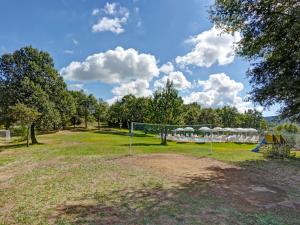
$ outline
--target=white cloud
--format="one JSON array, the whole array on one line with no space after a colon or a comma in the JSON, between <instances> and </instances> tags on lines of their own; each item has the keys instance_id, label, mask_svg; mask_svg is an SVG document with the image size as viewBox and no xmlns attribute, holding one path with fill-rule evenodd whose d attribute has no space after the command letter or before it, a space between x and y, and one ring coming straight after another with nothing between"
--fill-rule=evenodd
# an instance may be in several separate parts
<instances>
[{"instance_id":1,"label":"white cloud","mask_svg":"<svg viewBox=\"0 0 300 225\"><path fill-rule=\"evenodd\" d=\"M160 71L166 74L168 74L174 71L174 67L172 63L170 62L168 62L164 64L160 67Z\"/></svg>"},{"instance_id":2,"label":"white cloud","mask_svg":"<svg viewBox=\"0 0 300 225\"><path fill-rule=\"evenodd\" d=\"M116 6L117 8L117 3L109 3L107 2L103 9L103 11L106 12L104 13L108 15L112 15L116 14L117 11Z\"/></svg>"},{"instance_id":3,"label":"white cloud","mask_svg":"<svg viewBox=\"0 0 300 225\"><path fill-rule=\"evenodd\" d=\"M84 61L80 62L76 61L72 62L67 66L60 70L61 75L67 80L88 81L93 81L97 80L101 81L105 83L120 83L129 82L138 79L150 81L153 77L157 77L159 75L159 71L156 59L153 55L140 53L134 49L124 49L121 47L117 47L116 49L91 55L87 57Z\"/></svg>"},{"instance_id":4,"label":"white cloud","mask_svg":"<svg viewBox=\"0 0 300 225\"><path fill-rule=\"evenodd\" d=\"M248 109L253 107L251 103L244 101L242 97L240 96L240 92L244 89L244 85L242 83L234 81L230 77L223 73L217 74L211 74L208 80L202 81L203 80L198 81L198 86L202 87L203 91L196 92L192 92L190 95L183 97L185 103L191 103L195 102L199 103L202 107L211 107L215 108L222 107L227 105L236 107L241 113Z\"/></svg>"},{"instance_id":5,"label":"white cloud","mask_svg":"<svg viewBox=\"0 0 300 225\"><path fill-rule=\"evenodd\" d=\"M186 78L182 72L178 71L173 71L175 72L170 72L169 74L164 76L160 79L155 81L154 83L154 87L157 88L162 88L166 86L167 80L169 80L173 82L175 88L182 90L186 89L191 88L192 85L191 84Z\"/></svg>"},{"instance_id":6,"label":"white cloud","mask_svg":"<svg viewBox=\"0 0 300 225\"><path fill-rule=\"evenodd\" d=\"M126 8L121 6L117 3L106 3L106 5L101 10L102 12L103 11L106 16L99 18L97 23L92 26L92 31L95 32L102 32L109 31L114 33L117 34L123 33L125 31L123 27L124 24L126 24L129 17L129 10ZM92 14L95 15L99 14L100 10L99 9L94 9Z\"/></svg>"},{"instance_id":7,"label":"white cloud","mask_svg":"<svg viewBox=\"0 0 300 225\"><path fill-rule=\"evenodd\" d=\"M123 27L121 26L127 22L127 18L126 17L118 18L117 17L113 18L103 17L97 23L92 26L92 31L95 32L100 32L109 31L113 33L119 34L124 32L125 31Z\"/></svg>"},{"instance_id":8,"label":"white cloud","mask_svg":"<svg viewBox=\"0 0 300 225\"><path fill-rule=\"evenodd\" d=\"M76 39L74 39L72 40L73 44L77 46L79 43Z\"/></svg>"},{"instance_id":9,"label":"white cloud","mask_svg":"<svg viewBox=\"0 0 300 225\"><path fill-rule=\"evenodd\" d=\"M189 65L197 66L202 67L209 67L216 63L220 65L224 65L233 62L235 54L234 48L236 44L235 43L239 42L241 38L240 34L235 31L233 35L225 33L222 33L222 31L214 26L210 30L202 32L196 36L190 38L186 42L190 43L195 46L190 52L183 56L177 56L176 61L181 67L185 67Z\"/></svg>"},{"instance_id":10,"label":"white cloud","mask_svg":"<svg viewBox=\"0 0 300 225\"><path fill-rule=\"evenodd\" d=\"M86 90L84 88L84 84L76 83L74 84L69 84L68 87L69 90L75 90L77 91L82 90Z\"/></svg>"},{"instance_id":11,"label":"white cloud","mask_svg":"<svg viewBox=\"0 0 300 225\"><path fill-rule=\"evenodd\" d=\"M126 95L131 94L137 97L144 97L148 96L152 94L152 92L153 91L149 90L149 82L146 80L137 79L137 80L130 82L126 83L122 83L119 87L116 87L112 89L112 93L117 96L121 97Z\"/></svg>"},{"instance_id":12,"label":"white cloud","mask_svg":"<svg viewBox=\"0 0 300 225\"><path fill-rule=\"evenodd\" d=\"M70 55L74 53L74 51L72 50L64 50L64 54L66 54Z\"/></svg>"},{"instance_id":13,"label":"white cloud","mask_svg":"<svg viewBox=\"0 0 300 225\"><path fill-rule=\"evenodd\" d=\"M99 14L100 10L101 9L96 8L94 10L93 8L92 15L94 16L98 14Z\"/></svg>"}]
</instances>

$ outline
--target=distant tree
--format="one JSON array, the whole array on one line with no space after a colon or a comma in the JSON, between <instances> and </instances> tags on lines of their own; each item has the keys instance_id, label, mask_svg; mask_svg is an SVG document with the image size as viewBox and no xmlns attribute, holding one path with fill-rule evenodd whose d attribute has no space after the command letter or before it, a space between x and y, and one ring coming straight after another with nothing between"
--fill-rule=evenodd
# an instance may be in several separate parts
<instances>
[{"instance_id":1,"label":"distant tree","mask_svg":"<svg viewBox=\"0 0 300 225\"><path fill-rule=\"evenodd\" d=\"M75 102L75 106L76 110L75 109L75 114L72 116L71 121L74 127L82 118L84 121L85 128L87 128L89 122L93 121L93 116L95 113L97 105L97 99L91 94L89 95L85 94L83 90L79 91L70 91L71 94Z\"/></svg>"},{"instance_id":2,"label":"distant tree","mask_svg":"<svg viewBox=\"0 0 300 225\"><path fill-rule=\"evenodd\" d=\"M108 109L108 103L104 101L104 100L100 98L97 103L95 107L94 116L96 120L98 125L98 129L100 129L100 124L101 120L104 120L106 118Z\"/></svg>"},{"instance_id":3,"label":"distant tree","mask_svg":"<svg viewBox=\"0 0 300 225\"><path fill-rule=\"evenodd\" d=\"M193 125L199 124L199 121L201 113L201 106L196 103L191 103L193 104L184 105L184 110L183 116L184 124Z\"/></svg>"},{"instance_id":4,"label":"distant tree","mask_svg":"<svg viewBox=\"0 0 300 225\"><path fill-rule=\"evenodd\" d=\"M31 47L25 47L10 54L5 54L0 57L0 91L1 95L0 102L0 107L6 116L1 120L8 128L13 121L13 117L9 113L9 107L21 103L30 109L34 109L41 115L38 120L33 122L31 125L31 140L33 144L37 143L35 132L35 127L50 128L56 128L60 126L62 122L61 107L69 107L69 105L60 104L61 99L64 99L64 95L66 91L66 85L55 69L53 61L49 54Z\"/></svg>"},{"instance_id":5,"label":"distant tree","mask_svg":"<svg viewBox=\"0 0 300 225\"><path fill-rule=\"evenodd\" d=\"M222 126L222 119L215 109L209 108L203 108L201 111L200 116L199 114L198 124L210 124L214 127L217 127Z\"/></svg>"},{"instance_id":6,"label":"distant tree","mask_svg":"<svg viewBox=\"0 0 300 225\"><path fill-rule=\"evenodd\" d=\"M238 127L240 123L239 119L240 119L239 113L237 109L234 107L226 106L222 108L216 110L218 114L219 115L221 120L221 124L225 127Z\"/></svg>"},{"instance_id":7,"label":"distant tree","mask_svg":"<svg viewBox=\"0 0 300 225\"><path fill-rule=\"evenodd\" d=\"M122 128L124 119L124 109L120 101L116 101L118 102L113 103L109 108L107 116L107 120L109 125L112 126L120 126L118 127Z\"/></svg>"},{"instance_id":8,"label":"distant tree","mask_svg":"<svg viewBox=\"0 0 300 225\"><path fill-rule=\"evenodd\" d=\"M262 113L256 110L248 109L243 115L242 113L241 125L242 127L249 128L254 128L259 129L261 124L260 123L263 118L262 115Z\"/></svg>"},{"instance_id":9,"label":"distant tree","mask_svg":"<svg viewBox=\"0 0 300 225\"><path fill-rule=\"evenodd\" d=\"M15 120L20 122L22 126L25 126L27 131L26 132L27 148L29 145L29 131L32 124L39 118L41 114L36 110L31 108L28 108L25 104L19 103L18 103L14 106L10 106L9 109L10 114Z\"/></svg>"},{"instance_id":10,"label":"distant tree","mask_svg":"<svg viewBox=\"0 0 300 225\"><path fill-rule=\"evenodd\" d=\"M165 87L162 89L155 91L152 98L151 97L150 106L151 120L155 123L162 124L161 137L161 144L167 144L167 129L165 125L170 124L178 124L182 122L183 117L182 119L183 102L182 98L178 95L178 91L174 87L173 83L169 80L168 80Z\"/></svg>"},{"instance_id":11,"label":"distant tree","mask_svg":"<svg viewBox=\"0 0 300 225\"><path fill-rule=\"evenodd\" d=\"M216 0L210 12L212 20L217 26L222 28L228 32L239 31L242 35L238 50L239 55L246 58L255 61L247 72L252 88L250 99L262 105L267 107L279 102L282 107L281 111L283 117L289 117L293 120L300 121L300 65L299 61L300 55L300 7L299 0L291 0L287 1L279 0Z\"/></svg>"}]
</instances>

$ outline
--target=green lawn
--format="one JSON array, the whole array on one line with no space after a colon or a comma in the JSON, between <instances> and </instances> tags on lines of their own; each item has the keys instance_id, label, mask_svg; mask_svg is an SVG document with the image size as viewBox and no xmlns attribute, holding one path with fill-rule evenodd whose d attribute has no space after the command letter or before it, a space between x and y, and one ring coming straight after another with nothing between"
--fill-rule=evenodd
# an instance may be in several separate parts
<instances>
[{"instance_id":1,"label":"green lawn","mask_svg":"<svg viewBox=\"0 0 300 225\"><path fill-rule=\"evenodd\" d=\"M138 133L133 139L132 154L141 155L156 153L169 153L182 154L195 157L207 157L240 166L244 169L236 171L218 171L218 178L203 180L196 177L191 181L174 185L173 181L163 174L135 166L119 164L116 159L129 156L129 138L126 130L110 130L96 131L70 131L37 136L41 144L27 148L23 143L14 143L9 146L0 146L0 224L217 224L221 223L226 224L295 224L300 221L299 212L300 200L299 185L300 165L298 160L293 160L289 162L267 162L263 160L261 155L250 151L256 145L236 144L213 144L213 152L210 151L210 144L180 144L171 142L166 146L159 145L159 139ZM244 208L243 204L235 198L243 188L247 191L247 183L251 181L264 185L281 193L278 199L294 199L293 206L281 207L276 206L273 211L271 203L269 209ZM227 186L235 188L226 190Z\"/></svg>"}]
</instances>

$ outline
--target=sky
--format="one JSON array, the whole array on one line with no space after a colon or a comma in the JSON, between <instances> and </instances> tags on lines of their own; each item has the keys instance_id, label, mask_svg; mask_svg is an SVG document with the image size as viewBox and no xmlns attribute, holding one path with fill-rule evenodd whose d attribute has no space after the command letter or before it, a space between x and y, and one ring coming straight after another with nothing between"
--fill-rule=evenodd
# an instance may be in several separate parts
<instances>
[{"instance_id":1,"label":"sky","mask_svg":"<svg viewBox=\"0 0 300 225\"><path fill-rule=\"evenodd\" d=\"M251 87L245 74L251 63L237 56L234 51L236 44L241 38L241 33L226 34L217 29L209 19L208 8L213 4L213 0L133 0L113 1L91 0L0 0L0 55L11 52L28 45L49 52L53 58L56 68L64 79L71 90L83 90L107 101L112 103L129 93L139 97L149 96L156 90L164 86L168 79L172 80L183 99L185 103L197 102L204 107L221 107L227 105L236 107L240 112L254 108L263 111L263 116L271 116L277 113L278 105L269 109L265 109L246 100Z\"/></svg>"}]
</instances>

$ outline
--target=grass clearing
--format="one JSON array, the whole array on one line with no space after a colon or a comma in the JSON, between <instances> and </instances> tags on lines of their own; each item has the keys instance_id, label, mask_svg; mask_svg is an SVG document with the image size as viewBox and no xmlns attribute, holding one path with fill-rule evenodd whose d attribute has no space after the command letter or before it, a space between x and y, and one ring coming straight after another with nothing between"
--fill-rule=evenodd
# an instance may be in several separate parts
<instances>
[{"instance_id":1,"label":"grass clearing","mask_svg":"<svg viewBox=\"0 0 300 225\"><path fill-rule=\"evenodd\" d=\"M126 130L66 131L39 136L40 144L27 148L22 144L15 143L10 146L0 146L0 224L140 224L221 224L297 224L300 219L300 163L298 159L288 162L264 161L261 155L250 151L254 145L232 144L214 144L211 154L209 144L179 144L171 142L166 146L161 146L156 138L140 134L134 138L133 147L134 157L129 157L129 138ZM171 173L166 168L170 171L185 171L179 176L179 172ZM214 164L203 166L210 161ZM199 174L199 170L208 172ZM200 163L203 169L197 167ZM229 165L223 168L223 164Z\"/></svg>"}]
</instances>

